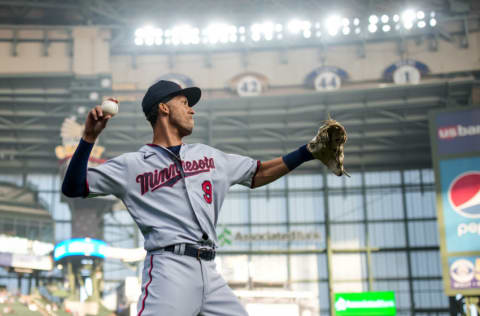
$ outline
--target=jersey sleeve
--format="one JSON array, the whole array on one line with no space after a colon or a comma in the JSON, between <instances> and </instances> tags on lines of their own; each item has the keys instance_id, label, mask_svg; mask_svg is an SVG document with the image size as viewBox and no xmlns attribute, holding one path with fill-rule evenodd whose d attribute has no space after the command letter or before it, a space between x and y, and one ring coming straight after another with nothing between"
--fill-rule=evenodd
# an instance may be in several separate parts
<instances>
[{"instance_id":1,"label":"jersey sleeve","mask_svg":"<svg viewBox=\"0 0 480 316\"><path fill-rule=\"evenodd\" d=\"M126 183L126 167L121 155L98 166L88 168L87 177L87 183L88 193L87 197L103 196L108 195L113 195L120 198L124 195Z\"/></svg>"},{"instance_id":2,"label":"jersey sleeve","mask_svg":"<svg viewBox=\"0 0 480 316\"><path fill-rule=\"evenodd\" d=\"M225 169L231 186L236 184L240 184L249 187L253 187L253 181L254 177L258 170L260 165L260 161L245 156L234 154L229 154L221 152L221 157L223 158L225 165Z\"/></svg>"}]
</instances>

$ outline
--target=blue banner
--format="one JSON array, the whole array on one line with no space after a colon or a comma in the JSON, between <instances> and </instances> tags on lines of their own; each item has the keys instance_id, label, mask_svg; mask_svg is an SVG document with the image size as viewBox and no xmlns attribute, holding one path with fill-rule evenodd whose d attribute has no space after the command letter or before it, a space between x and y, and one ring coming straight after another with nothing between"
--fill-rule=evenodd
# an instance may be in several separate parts
<instances>
[{"instance_id":1,"label":"blue banner","mask_svg":"<svg viewBox=\"0 0 480 316\"><path fill-rule=\"evenodd\" d=\"M480 157L467 158L439 161L442 196L443 216L445 230L446 246L447 252L476 251L480 251Z\"/></svg>"},{"instance_id":2,"label":"blue banner","mask_svg":"<svg viewBox=\"0 0 480 316\"><path fill-rule=\"evenodd\" d=\"M440 155L445 154L458 154L480 152L480 109L474 109L465 111L437 113L436 120L438 152Z\"/></svg>"}]
</instances>

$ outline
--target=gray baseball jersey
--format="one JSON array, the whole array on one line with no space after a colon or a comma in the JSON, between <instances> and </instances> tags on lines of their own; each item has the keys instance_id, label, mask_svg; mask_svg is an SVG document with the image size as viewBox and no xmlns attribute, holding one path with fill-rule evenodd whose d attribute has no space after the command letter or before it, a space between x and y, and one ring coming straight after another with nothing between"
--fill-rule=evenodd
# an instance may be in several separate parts
<instances>
[{"instance_id":1,"label":"gray baseball jersey","mask_svg":"<svg viewBox=\"0 0 480 316\"><path fill-rule=\"evenodd\" d=\"M87 177L89 197L100 195L113 195L122 200L144 236L145 240L144 248L148 251L179 243L198 243L204 233L217 245L217 238L215 228L223 201L231 185L240 184L250 187L260 162L240 155L228 154L203 144L182 144L178 157L166 148L154 145L145 145L138 151L121 155L98 166L88 169Z\"/></svg>"}]
</instances>

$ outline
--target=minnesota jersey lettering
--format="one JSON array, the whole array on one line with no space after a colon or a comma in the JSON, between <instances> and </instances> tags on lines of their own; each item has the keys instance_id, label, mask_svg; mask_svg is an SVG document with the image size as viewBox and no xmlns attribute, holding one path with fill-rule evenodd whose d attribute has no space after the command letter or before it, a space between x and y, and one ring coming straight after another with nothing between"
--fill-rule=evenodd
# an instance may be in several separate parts
<instances>
[{"instance_id":1,"label":"minnesota jersey lettering","mask_svg":"<svg viewBox=\"0 0 480 316\"><path fill-rule=\"evenodd\" d=\"M164 186L173 187L181 178L181 174L176 164L172 162L169 166L160 170L157 169L153 172L146 172L136 176L136 182L140 184L140 189L142 195L150 191L152 192ZM185 177L194 176L204 172L209 172L210 170L215 168L214 159L205 157L203 159L191 161L182 161L182 167L185 173Z\"/></svg>"}]
</instances>

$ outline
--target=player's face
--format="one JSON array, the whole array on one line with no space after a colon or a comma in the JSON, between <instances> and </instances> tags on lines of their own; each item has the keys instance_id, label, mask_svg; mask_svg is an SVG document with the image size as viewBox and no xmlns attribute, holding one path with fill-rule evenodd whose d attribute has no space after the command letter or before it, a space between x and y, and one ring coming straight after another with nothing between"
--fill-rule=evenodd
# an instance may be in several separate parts
<instances>
[{"instance_id":1,"label":"player's face","mask_svg":"<svg viewBox=\"0 0 480 316\"><path fill-rule=\"evenodd\" d=\"M193 116L195 112L188 104L188 99L184 96L176 96L167 103L170 109L170 123L178 129L181 137L187 136L191 134L193 130L194 125L194 121Z\"/></svg>"}]
</instances>

